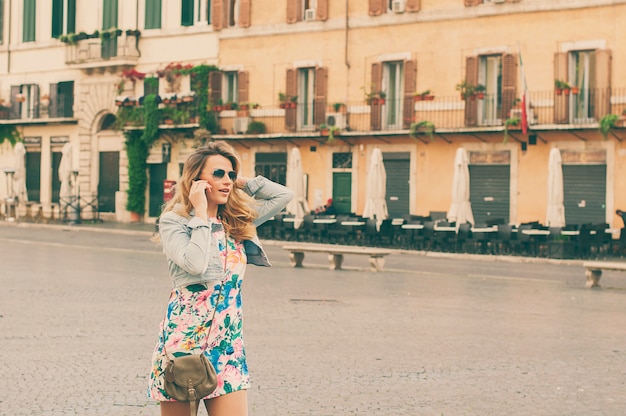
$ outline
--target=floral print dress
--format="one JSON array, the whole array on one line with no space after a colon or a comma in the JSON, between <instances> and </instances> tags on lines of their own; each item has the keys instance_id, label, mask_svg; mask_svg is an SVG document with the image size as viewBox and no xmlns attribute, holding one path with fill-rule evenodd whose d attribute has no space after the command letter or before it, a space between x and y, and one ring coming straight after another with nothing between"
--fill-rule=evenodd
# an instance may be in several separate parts
<instances>
[{"instance_id":1,"label":"floral print dress","mask_svg":"<svg viewBox=\"0 0 626 416\"><path fill-rule=\"evenodd\" d=\"M225 274L221 291L222 282L212 282L208 284L195 284L184 287L177 287L172 290L167 308L166 315L160 326L160 335L153 354L149 383L148 397L161 401L174 401L167 394L164 388L164 373L167 362L164 358L164 341L167 353L174 357L194 353L198 354L207 343L207 334L209 343L204 352L216 370L218 383L215 391L205 398L212 398L236 391L249 388L250 382L243 340L243 332L241 286L246 267L246 257L243 244L226 237L222 226L213 228L213 239L217 242L221 257L225 264ZM213 325L212 319L214 308L216 308Z\"/></svg>"}]
</instances>

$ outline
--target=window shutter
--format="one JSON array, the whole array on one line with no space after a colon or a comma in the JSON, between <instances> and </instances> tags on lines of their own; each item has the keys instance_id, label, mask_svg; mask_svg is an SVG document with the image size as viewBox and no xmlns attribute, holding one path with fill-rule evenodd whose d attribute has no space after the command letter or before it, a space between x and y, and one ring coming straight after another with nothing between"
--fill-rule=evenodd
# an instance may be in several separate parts
<instances>
[{"instance_id":1,"label":"window shutter","mask_svg":"<svg viewBox=\"0 0 626 416\"><path fill-rule=\"evenodd\" d=\"M33 99L33 111L32 118L39 118L40 114L39 112L40 110L40 90L39 85L35 84L31 85L31 92Z\"/></svg>"},{"instance_id":2,"label":"window shutter","mask_svg":"<svg viewBox=\"0 0 626 416\"><path fill-rule=\"evenodd\" d=\"M286 20L288 24L296 23L298 21L297 10L297 6L298 0L287 0L287 17L286 15L287 20Z\"/></svg>"},{"instance_id":3,"label":"window shutter","mask_svg":"<svg viewBox=\"0 0 626 416\"><path fill-rule=\"evenodd\" d=\"M483 3L483 0L465 0L465 6L475 6Z\"/></svg>"},{"instance_id":4,"label":"window shutter","mask_svg":"<svg viewBox=\"0 0 626 416\"><path fill-rule=\"evenodd\" d=\"M21 117L21 103L17 101L16 97L21 91L21 86L17 85L19 86L11 86L11 102L10 119L20 119Z\"/></svg>"},{"instance_id":5,"label":"window shutter","mask_svg":"<svg viewBox=\"0 0 626 416\"><path fill-rule=\"evenodd\" d=\"M213 0L211 5L212 9L212 14L211 14L213 29L216 31L223 29L223 0Z\"/></svg>"},{"instance_id":6,"label":"window shutter","mask_svg":"<svg viewBox=\"0 0 626 416\"><path fill-rule=\"evenodd\" d=\"M251 0L240 0L239 11L239 26L246 28L250 26L251 22Z\"/></svg>"},{"instance_id":7,"label":"window shutter","mask_svg":"<svg viewBox=\"0 0 626 416\"><path fill-rule=\"evenodd\" d=\"M518 58L516 54L504 54L502 60L502 118L506 120L510 117L510 111L513 107L517 96L517 80L518 66L517 68Z\"/></svg>"},{"instance_id":8,"label":"window shutter","mask_svg":"<svg viewBox=\"0 0 626 416\"><path fill-rule=\"evenodd\" d=\"M211 71L209 74L210 95L209 97L211 104L215 105L218 104L222 97L221 91L222 83L222 71Z\"/></svg>"},{"instance_id":9,"label":"window shutter","mask_svg":"<svg viewBox=\"0 0 626 416\"><path fill-rule=\"evenodd\" d=\"M414 111L415 107L413 98L416 91L416 84L417 68L416 61L412 60L404 61L404 92L403 115L403 129L409 129L411 124L414 120Z\"/></svg>"},{"instance_id":10,"label":"window shutter","mask_svg":"<svg viewBox=\"0 0 626 416\"><path fill-rule=\"evenodd\" d=\"M22 42L30 42L35 41L35 35L36 31L35 27L36 23L36 0L24 0L23 30L22 36L23 36Z\"/></svg>"},{"instance_id":11,"label":"window shutter","mask_svg":"<svg viewBox=\"0 0 626 416\"><path fill-rule=\"evenodd\" d=\"M374 102L370 104L370 124L371 130L375 131L381 129L382 121L382 117L381 113L382 109L382 105L376 102L375 104ZM380 91L382 86L382 63L373 63L371 70L371 83L372 93L376 93Z\"/></svg>"},{"instance_id":12,"label":"window shutter","mask_svg":"<svg viewBox=\"0 0 626 416\"><path fill-rule=\"evenodd\" d=\"M330 0L317 0L316 5L316 19L320 21L326 21L328 18L328 1Z\"/></svg>"},{"instance_id":13,"label":"window shutter","mask_svg":"<svg viewBox=\"0 0 626 416\"><path fill-rule=\"evenodd\" d=\"M74 91L74 81L66 81L58 84L58 92L60 107L59 115L63 117L73 117Z\"/></svg>"},{"instance_id":14,"label":"window shutter","mask_svg":"<svg viewBox=\"0 0 626 416\"><path fill-rule=\"evenodd\" d=\"M386 7L385 2L384 0L369 0L369 15L372 16L377 16L382 15Z\"/></svg>"},{"instance_id":15,"label":"window shutter","mask_svg":"<svg viewBox=\"0 0 626 416\"><path fill-rule=\"evenodd\" d=\"M76 31L76 0L68 0L67 21L67 26L65 32L66 33L75 33Z\"/></svg>"},{"instance_id":16,"label":"window shutter","mask_svg":"<svg viewBox=\"0 0 626 416\"><path fill-rule=\"evenodd\" d=\"M286 94L288 97L297 96L297 74L295 69L288 69L286 73ZM297 108L289 108L285 110L285 126L288 131L295 131L297 119L296 118L297 112L296 114Z\"/></svg>"},{"instance_id":17,"label":"window shutter","mask_svg":"<svg viewBox=\"0 0 626 416\"><path fill-rule=\"evenodd\" d=\"M567 124L569 119L568 96L562 95L556 95L555 92L554 101L554 124ZM555 68L554 76L555 80L566 80L568 72L567 67L567 53L556 53L554 58Z\"/></svg>"},{"instance_id":18,"label":"window shutter","mask_svg":"<svg viewBox=\"0 0 626 416\"><path fill-rule=\"evenodd\" d=\"M406 12L417 12L419 11L421 6L420 4L420 0L406 0L405 8Z\"/></svg>"},{"instance_id":19,"label":"window shutter","mask_svg":"<svg viewBox=\"0 0 626 416\"><path fill-rule=\"evenodd\" d=\"M465 80L468 84L476 86L478 82L478 57L466 57L466 69ZM467 97L465 100L465 122L466 126L477 126L477 105L475 97Z\"/></svg>"},{"instance_id":20,"label":"window shutter","mask_svg":"<svg viewBox=\"0 0 626 416\"><path fill-rule=\"evenodd\" d=\"M249 100L249 73L246 71L240 71L238 74L238 97L239 103L247 103Z\"/></svg>"},{"instance_id":21,"label":"window shutter","mask_svg":"<svg viewBox=\"0 0 626 416\"><path fill-rule=\"evenodd\" d=\"M58 110L59 106L58 105L57 84L52 82L49 86L49 100L48 117L53 118L58 117Z\"/></svg>"},{"instance_id":22,"label":"window shutter","mask_svg":"<svg viewBox=\"0 0 626 416\"><path fill-rule=\"evenodd\" d=\"M161 27L161 0L146 0L145 9L145 18L144 25L145 29L156 29Z\"/></svg>"},{"instance_id":23,"label":"window shutter","mask_svg":"<svg viewBox=\"0 0 626 416\"><path fill-rule=\"evenodd\" d=\"M181 26L193 26L194 22L194 0L182 0L181 9Z\"/></svg>"},{"instance_id":24,"label":"window shutter","mask_svg":"<svg viewBox=\"0 0 626 416\"><path fill-rule=\"evenodd\" d=\"M52 32L51 34L52 38L58 38L63 32L63 0L53 0L52 5Z\"/></svg>"},{"instance_id":25,"label":"window shutter","mask_svg":"<svg viewBox=\"0 0 626 416\"><path fill-rule=\"evenodd\" d=\"M102 29L106 30L117 27L118 17L118 5L117 0L103 0L103 24Z\"/></svg>"},{"instance_id":26,"label":"window shutter","mask_svg":"<svg viewBox=\"0 0 626 416\"><path fill-rule=\"evenodd\" d=\"M315 89L314 106L313 123L316 125L322 124L326 122L327 95L328 95L328 68L320 67L316 68L315 79Z\"/></svg>"},{"instance_id":27,"label":"window shutter","mask_svg":"<svg viewBox=\"0 0 626 416\"><path fill-rule=\"evenodd\" d=\"M612 58L612 50L596 50L595 54L596 60L596 82L595 89L596 93L595 104L595 116L598 120L604 116L611 113L611 106L610 102L611 94L611 80Z\"/></svg>"}]
</instances>

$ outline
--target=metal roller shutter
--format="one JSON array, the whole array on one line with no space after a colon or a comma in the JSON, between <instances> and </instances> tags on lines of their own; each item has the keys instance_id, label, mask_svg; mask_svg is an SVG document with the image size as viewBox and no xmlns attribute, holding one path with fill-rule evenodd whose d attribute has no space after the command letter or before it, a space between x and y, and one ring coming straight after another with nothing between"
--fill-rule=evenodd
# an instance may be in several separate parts
<instances>
[{"instance_id":1,"label":"metal roller shutter","mask_svg":"<svg viewBox=\"0 0 626 416\"><path fill-rule=\"evenodd\" d=\"M409 186L410 172L410 153L404 152L392 152L388 153L383 153L383 161L386 172L386 198L389 216L390 218L399 217L410 213L410 190Z\"/></svg>"},{"instance_id":2,"label":"metal roller shutter","mask_svg":"<svg viewBox=\"0 0 626 416\"><path fill-rule=\"evenodd\" d=\"M563 165L564 204L566 223L568 225L590 223L606 223L606 165L601 165Z\"/></svg>"},{"instance_id":3,"label":"metal roller shutter","mask_svg":"<svg viewBox=\"0 0 626 416\"><path fill-rule=\"evenodd\" d=\"M509 223L510 201L510 165L469 165L470 179L470 200L476 225L485 224L488 220L503 219L505 223Z\"/></svg>"}]
</instances>

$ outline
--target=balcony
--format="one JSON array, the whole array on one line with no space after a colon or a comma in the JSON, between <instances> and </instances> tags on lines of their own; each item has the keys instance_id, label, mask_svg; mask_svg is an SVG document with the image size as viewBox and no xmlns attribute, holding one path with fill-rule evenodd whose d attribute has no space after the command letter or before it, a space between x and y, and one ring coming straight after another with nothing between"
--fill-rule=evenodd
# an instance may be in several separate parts
<instances>
[{"instance_id":1,"label":"balcony","mask_svg":"<svg viewBox=\"0 0 626 416\"><path fill-rule=\"evenodd\" d=\"M88 73L109 71L114 72L118 70L133 67L137 64L140 53L138 47L139 31L124 31L118 30L113 32L109 31L111 35L107 37L99 37L97 32L91 35L82 34L72 35L71 41L67 41L65 61L69 68L80 69Z\"/></svg>"},{"instance_id":2,"label":"balcony","mask_svg":"<svg viewBox=\"0 0 626 416\"><path fill-rule=\"evenodd\" d=\"M303 137L324 139L321 127L331 127L335 136L351 137L358 136L408 136L413 123L426 122L434 127L434 134L445 139L446 134L472 134L478 137L479 133L500 133L506 130L519 129L522 114L521 103L516 100L508 106L498 105L498 97L486 95L482 98L472 97L464 100L457 96L437 96L426 102L409 97L394 101L386 99L384 103L359 101L336 105L325 103L306 103L298 102L288 105L274 103L255 106L213 106L210 112L217 116L217 136L230 137L260 136L264 138ZM554 90L529 92L527 118L531 130L542 131L598 129L600 119L607 114L623 115L626 111L626 88L615 88L610 90L581 90L577 94L557 95ZM187 117L178 116L180 120L186 120L162 128L196 128L198 124L190 121L202 110L184 103L177 110L190 111ZM427 143L430 139L418 129L415 138ZM616 127L623 127L623 116ZM322 116L316 115L314 111L322 112Z\"/></svg>"}]
</instances>

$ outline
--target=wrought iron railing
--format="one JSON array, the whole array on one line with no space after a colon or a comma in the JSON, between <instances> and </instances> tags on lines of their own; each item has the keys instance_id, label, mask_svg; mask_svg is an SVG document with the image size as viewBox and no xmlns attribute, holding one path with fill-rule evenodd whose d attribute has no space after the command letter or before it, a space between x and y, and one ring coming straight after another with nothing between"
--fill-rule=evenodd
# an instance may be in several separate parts
<instances>
[{"instance_id":1,"label":"wrought iron railing","mask_svg":"<svg viewBox=\"0 0 626 416\"><path fill-rule=\"evenodd\" d=\"M70 65L102 63L104 61L110 61L115 62L120 60L137 59L140 55L137 43L137 37L130 35L124 35L120 36L115 36L107 38L92 38L77 40L75 44L67 44L66 49L66 64Z\"/></svg>"},{"instance_id":2,"label":"wrought iron railing","mask_svg":"<svg viewBox=\"0 0 626 416\"><path fill-rule=\"evenodd\" d=\"M297 102L292 108L284 108L280 103L274 103L244 112L235 110L219 112L220 129L222 134L244 134L251 121L263 122L267 134L309 135L319 131L326 125L333 125L339 129L335 132L352 132L368 134L405 134L409 132L412 124L426 121L433 125L436 132L485 131L497 131L523 117L521 96L506 105L500 96L486 94L480 97L474 96L463 99L459 96L437 96L430 100L415 100L411 97L374 104L363 101L349 102L342 106L327 104ZM531 129L555 129L567 125L577 128L588 128L597 127L599 121L607 114L626 115L626 88L607 89L581 89L576 93L558 94L554 91L533 91L527 93L527 119ZM314 114L315 110L324 112L323 116Z\"/></svg>"}]
</instances>

